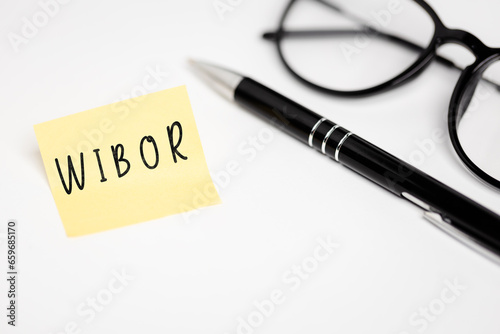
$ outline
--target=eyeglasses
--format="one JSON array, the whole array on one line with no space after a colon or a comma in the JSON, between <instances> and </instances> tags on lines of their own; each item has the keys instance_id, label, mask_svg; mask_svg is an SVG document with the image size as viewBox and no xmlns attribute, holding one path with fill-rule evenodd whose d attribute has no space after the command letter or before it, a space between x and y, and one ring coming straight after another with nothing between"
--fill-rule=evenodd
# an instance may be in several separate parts
<instances>
[{"instance_id":1,"label":"eyeglasses","mask_svg":"<svg viewBox=\"0 0 500 334\"><path fill-rule=\"evenodd\" d=\"M475 36L466 31L449 29L442 22L434 10L424 0L290 0L280 20L277 31L264 34L264 38L275 42L279 55L287 70L295 77L310 87L329 94L346 97L359 97L380 93L403 85L423 72L433 60L452 68L459 69L462 73L452 96L447 119L450 139L457 154L468 169L481 180L500 190L500 87L494 79L500 79L500 49L488 47ZM459 44L468 49L475 57L475 61L464 69L436 53L439 47L449 43Z\"/></svg>"}]
</instances>

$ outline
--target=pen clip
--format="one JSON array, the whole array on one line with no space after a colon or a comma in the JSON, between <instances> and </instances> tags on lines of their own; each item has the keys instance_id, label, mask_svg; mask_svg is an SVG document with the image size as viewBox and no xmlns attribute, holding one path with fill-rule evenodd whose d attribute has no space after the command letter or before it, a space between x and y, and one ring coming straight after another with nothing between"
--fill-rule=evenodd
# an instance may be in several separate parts
<instances>
[{"instance_id":1,"label":"pen clip","mask_svg":"<svg viewBox=\"0 0 500 334\"><path fill-rule=\"evenodd\" d=\"M482 243L453 226L450 222L446 221L441 214L433 210L433 208L423 201L408 193L402 192L401 196L418 206L424 209L424 218L430 222L435 226L478 253L500 266L500 255L494 252Z\"/></svg>"},{"instance_id":2,"label":"pen clip","mask_svg":"<svg viewBox=\"0 0 500 334\"><path fill-rule=\"evenodd\" d=\"M456 228L445 220L443 218L441 214L428 210L424 210L424 218L443 231L447 233L454 238L467 246L471 249L495 263L500 265L500 256L495 253L488 248L477 240L468 235Z\"/></svg>"}]
</instances>

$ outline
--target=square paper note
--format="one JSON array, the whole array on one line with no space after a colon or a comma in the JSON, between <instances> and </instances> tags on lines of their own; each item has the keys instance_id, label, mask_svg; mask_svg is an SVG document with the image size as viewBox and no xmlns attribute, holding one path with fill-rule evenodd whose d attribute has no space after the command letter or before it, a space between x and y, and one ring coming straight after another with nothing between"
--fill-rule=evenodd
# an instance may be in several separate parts
<instances>
[{"instance_id":1,"label":"square paper note","mask_svg":"<svg viewBox=\"0 0 500 334\"><path fill-rule=\"evenodd\" d=\"M40 124L35 125L35 131L53 196L68 236L77 236L115 228L219 203L220 199L209 174L186 89L182 86L97 108Z\"/></svg>"}]
</instances>

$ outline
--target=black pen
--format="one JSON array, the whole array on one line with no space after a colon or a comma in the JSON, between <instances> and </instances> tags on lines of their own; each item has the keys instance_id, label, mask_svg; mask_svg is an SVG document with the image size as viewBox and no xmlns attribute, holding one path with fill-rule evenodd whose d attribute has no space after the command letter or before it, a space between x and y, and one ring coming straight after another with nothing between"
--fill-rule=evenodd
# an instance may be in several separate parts
<instances>
[{"instance_id":1,"label":"black pen","mask_svg":"<svg viewBox=\"0 0 500 334\"><path fill-rule=\"evenodd\" d=\"M200 62L190 61L210 82L211 86L228 98L251 110L256 114L297 139L388 190L398 196L408 200L425 210L423 215L435 225L498 263L500 254L500 216L475 202L414 167L395 157L338 125L251 79L220 67Z\"/></svg>"}]
</instances>

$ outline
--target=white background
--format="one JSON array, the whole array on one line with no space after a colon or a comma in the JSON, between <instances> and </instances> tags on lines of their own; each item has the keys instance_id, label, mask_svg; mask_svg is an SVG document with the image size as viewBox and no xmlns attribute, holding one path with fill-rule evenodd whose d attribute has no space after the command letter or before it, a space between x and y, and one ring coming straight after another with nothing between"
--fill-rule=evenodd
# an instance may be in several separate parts
<instances>
[{"instance_id":1,"label":"white background","mask_svg":"<svg viewBox=\"0 0 500 334\"><path fill-rule=\"evenodd\" d=\"M18 327L6 326L7 284L0 273L0 333L238 333L239 319L258 318L254 302L269 299L273 289L282 291L286 300L255 326L239 330L243 333L470 333L497 334L500 329L500 268L436 229L422 218L422 211L278 131L212 92L187 66L187 56L219 63L252 76L407 161L419 148L416 142L430 138L435 129L447 130L443 121L459 72L434 64L422 77L395 91L366 99L346 100L315 93L291 78L278 59L274 45L261 39L262 32L274 28L286 1L242 1L221 19L210 0L188 1L75 1L60 6L59 12L16 52L8 41L8 33L20 34L24 17L30 18L41 10L37 0L2 1L0 5L0 108L2 117L0 125L0 256L1 272L6 272L5 230L8 218L19 221L19 268ZM241 168L221 188L222 205L202 209L188 219L179 215L83 237L66 238L46 177L33 128L35 124L124 99L148 74L148 68L168 72L154 91L187 84L210 172L220 176L230 161L237 161ZM480 184L463 168L447 140L426 156L419 168L500 214L500 194ZM470 30L490 45L500 45L498 14L500 3L486 0L472 1L434 0L430 2L447 25ZM310 262L319 239L333 239L341 245L314 269L295 291L282 277L290 277L290 267ZM77 312L91 298L104 297L115 273L124 271L134 278L91 319ZM272 131L273 138L252 159L237 148L264 131ZM465 288L449 304L440 303L448 282L456 281ZM427 321L418 313L431 305L441 313ZM465 58L465 52L447 47L447 51Z\"/></svg>"}]
</instances>

